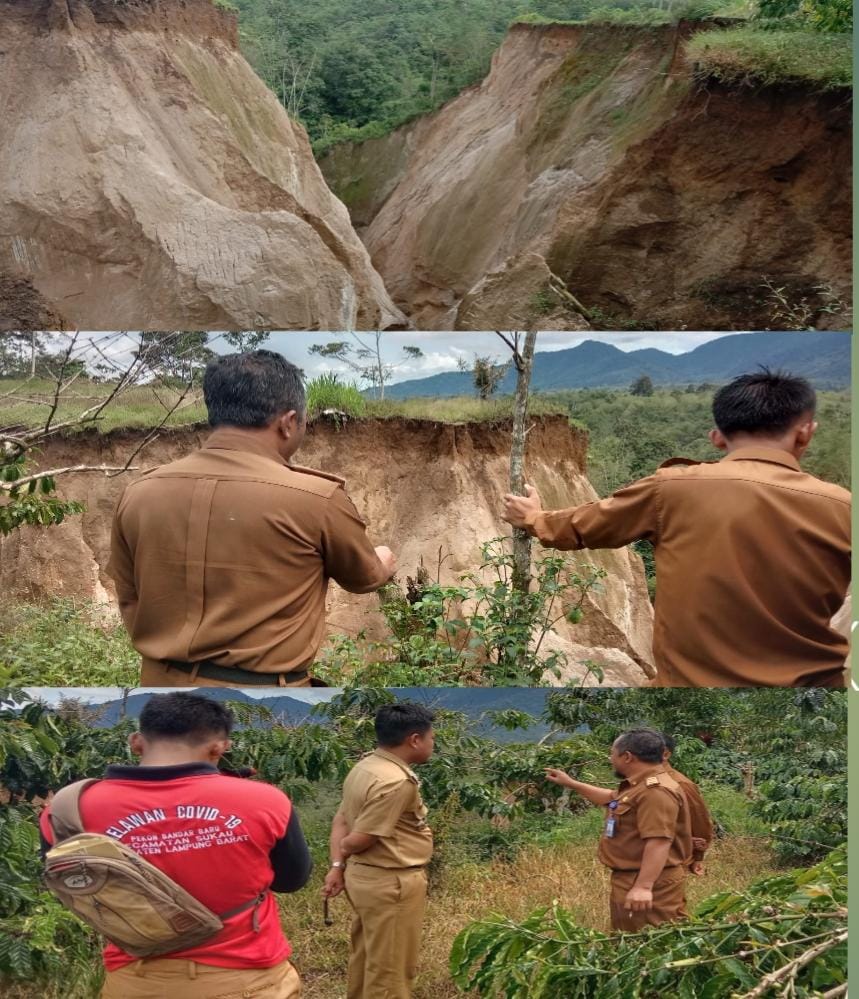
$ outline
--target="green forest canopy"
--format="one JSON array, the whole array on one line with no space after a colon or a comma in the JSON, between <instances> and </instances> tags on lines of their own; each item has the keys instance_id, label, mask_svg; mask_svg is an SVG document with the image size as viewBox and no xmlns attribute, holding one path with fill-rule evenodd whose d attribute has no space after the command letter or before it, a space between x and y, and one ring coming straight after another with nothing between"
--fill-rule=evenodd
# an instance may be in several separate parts
<instances>
[{"instance_id":1,"label":"green forest canopy","mask_svg":"<svg viewBox=\"0 0 859 999\"><path fill-rule=\"evenodd\" d=\"M418 115L433 110L487 73L492 55L513 21L563 21L638 20L647 23L722 14L748 16L756 6L749 0L354 0L346 6L337 0L318 0L312 5L293 0L232 0L227 5L238 10L242 47L253 66L290 112L305 125L318 153L339 140L377 136ZM850 0L763 0L757 13L765 24L826 32L849 31L853 27Z\"/></svg>"}]
</instances>

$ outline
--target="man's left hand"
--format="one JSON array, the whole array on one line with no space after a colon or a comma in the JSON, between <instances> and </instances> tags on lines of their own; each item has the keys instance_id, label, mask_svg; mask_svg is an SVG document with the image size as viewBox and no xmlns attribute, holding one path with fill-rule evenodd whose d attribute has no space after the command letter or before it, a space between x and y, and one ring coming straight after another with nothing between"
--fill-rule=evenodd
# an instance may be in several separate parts
<instances>
[{"instance_id":1,"label":"man's left hand","mask_svg":"<svg viewBox=\"0 0 859 999\"><path fill-rule=\"evenodd\" d=\"M641 887L633 886L627 894L624 904L626 909L634 911L646 911L653 908L653 895L652 890Z\"/></svg>"}]
</instances>

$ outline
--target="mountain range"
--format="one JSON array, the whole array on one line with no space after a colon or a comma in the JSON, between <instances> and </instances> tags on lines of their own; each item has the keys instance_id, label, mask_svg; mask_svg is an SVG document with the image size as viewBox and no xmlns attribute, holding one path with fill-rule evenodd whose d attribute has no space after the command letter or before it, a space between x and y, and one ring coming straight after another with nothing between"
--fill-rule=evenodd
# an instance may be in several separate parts
<instances>
[{"instance_id":1,"label":"mountain range","mask_svg":"<svg viewBox=\"0 0 859 999\"><path fill-rule=\"evenodd\" d=\"M535 353L531 391L555 391L580 388L603 387L626 388L641 375L648 375L655 385L674 386L708 383L721 384L740 374L754 370L759 366L784 369L807 378L819 389L845 388L850 382L851 333L842 332L811 331L744 333L720 337L679 355L652 348L626 352L602 341L587 340L573 348ZM385 390L386 398L449 397L474 394L471 372L452 371L388 385ZM499 394L513 393L516 373L510 369L498 390ZM499 360L504 360L504 349L499 341Z\"/></svg>"},{"instance_id":2,"label":"mountain range","mask_svg":"<svg viewBox=\"0 0 859 999\"><path fill-rule=\"evenodd\" d=\"M545 688L397 688L392 690L397 699L414 701L432 708L441 708L465 714L472 721L471 733L491 738L498 742L524 742L537 741L549 731L549 726L541 720L546 698L551 691ZM249 708L259 707L270 711L276 721L292 726L308 723L327 724L327 718L312 714L313 705L285 694L266 697L250 697L240 689L207 688L200 693L219 701L239 703ZM119 699L88 705L85 695L79 703L90 708L94 715L92 727L103 728L115 726L123 717L137 719L152 694L147 693L131 693L124 701ZM492 723L487 712L509 709L523 711L534 717L534 724L525 729L509 731ZM254 718L251 723L256 727L266 727L266 719ZM241 707L238 728L242 727Z\"/></svg>"}]
</instances>

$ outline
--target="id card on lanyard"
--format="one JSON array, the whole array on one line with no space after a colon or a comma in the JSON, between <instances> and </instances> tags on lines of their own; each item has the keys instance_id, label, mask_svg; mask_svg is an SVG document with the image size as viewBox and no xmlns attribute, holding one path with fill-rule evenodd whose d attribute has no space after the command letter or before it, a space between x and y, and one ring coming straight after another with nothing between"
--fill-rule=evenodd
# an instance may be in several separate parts
<instances>
[{"instance_id":1,"label":"id card on lanyard","mask_svg":"<svg viewBox=\"0 0 859 999\"><path fill-rule=\"evenodd\" d=\"M609 814L606 820L605 831L605 835L608 839L614 837L617 819L614 813L618 805L618 800L614 800L608 803Z\"/></svg>"}]
</instances>

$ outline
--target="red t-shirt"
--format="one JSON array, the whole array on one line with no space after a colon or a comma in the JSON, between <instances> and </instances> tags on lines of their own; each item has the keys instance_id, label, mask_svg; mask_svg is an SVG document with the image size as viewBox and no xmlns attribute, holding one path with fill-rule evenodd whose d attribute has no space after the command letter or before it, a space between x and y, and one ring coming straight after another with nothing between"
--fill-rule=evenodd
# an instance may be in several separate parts
<instances>
[{"instance_id":1,"label":"red t-shirt","mask_svg":"<svg viewBox=\"0 0 859 999\"><path fill-rule=\"evenodd\" d=\"M80 812L85 831L113 836L157 867L218 915L253 898L271 886L275 874L268 854L284 836L292 814L292 804L285 794L269 784L223 775L207 764L191 764L180 767L110 767L107 779L86 789L80 799ZM184 959L226 968L268 968L288 959L292 949L282 930L276 901L271 892L257 909L259 932L253 929L253 909L226 920L224 930L196 947L169 954L170 959ZM104 950L105 967L111 972L137 960L110 942ZM41 835L50 844L54 843L48 805L40 816Z\"/></svg>"}]
</instances>

